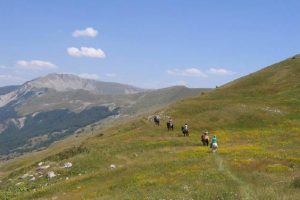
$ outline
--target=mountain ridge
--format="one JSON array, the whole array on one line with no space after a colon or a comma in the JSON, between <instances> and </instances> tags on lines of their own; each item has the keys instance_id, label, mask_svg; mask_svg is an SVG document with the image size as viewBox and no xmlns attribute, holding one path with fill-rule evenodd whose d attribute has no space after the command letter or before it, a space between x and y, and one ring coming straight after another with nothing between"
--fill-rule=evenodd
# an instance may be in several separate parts
<instances>
[{"instance_id":1,"label":"mountain ridge","mask_svg":"<svg viewBox=\"0 0 300 200\"><path fill-rule=\"evenodd\" d=\"M123 84L90 80L67 74L51 74L27 82L20 86L8 88L4 88L4 95L0 95L0 156L9 157L10 154L17 155L33 150L43 148L56 141L75 133L77 129L81 129L85 126L95 123L99 123L107 118L114 117L116 118L130 116L149 110L154 110L187 97L196 95L208 89L190 89L185 87L179 86L172 87L159 90L146 90ZM63 124L55 120L60 117L60 115L64 116L62 120ZM55 123L53 126L48 126L47 121ZM59 123L59 128L55 127Z\"/></svg>"}]
</instances>

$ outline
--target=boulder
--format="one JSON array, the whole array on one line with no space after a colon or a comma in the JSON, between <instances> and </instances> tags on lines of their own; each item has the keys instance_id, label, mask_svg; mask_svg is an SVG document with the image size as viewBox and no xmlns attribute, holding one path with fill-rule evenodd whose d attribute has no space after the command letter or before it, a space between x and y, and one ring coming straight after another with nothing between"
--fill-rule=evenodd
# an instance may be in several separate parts
<instances>
[{"instance_id":1,"label":"boulder","mask_svg":"<svg viewBox=\"0 0 300 200\"><path fill-rule=\"evenodd\" d=\"M112 169L116 169L116 165L115 164L111 164L110 167Z\"/></svg>"},{"instance_id":2,"label":"boulder","mask_svg":"<svg viewBox=\"0 0 300 200\"><path fill-rule=\"evenodd\" d=\"M50 168L50 165L46 165L44 166L40 166L39 168L40 170L44 170Z\"/></svg>"},{"instance_id":3,"label":"boulder","mask_svg":"<svg viewBox=\"0 0 300 200\"><path fill-rule=\"evenodd\" d=\"M20 177L21 179L25 179L30 175L28 173L25 174Z\"/></svg>"},{"instance_id":4,"label":"boulder","mask_svg":"<svg viewBox=\"0 0 300 200\"><path fill-rule=\"evenodd\" d=\"M50 179L55 177L56 176L54 172L52 171L51 171L47 173L47 177L50 178Z\"/></svg>"},{"instance_id":5,"label":"boulder","mask_svg":"<svg viewBox=\"0 0 300 200\"><path fill-rule=\"evenodd\" d=\"M67 162L64 164L64 168L71 168L72 167L72 163L71 162Z\"/></svg>"}]
</instances>

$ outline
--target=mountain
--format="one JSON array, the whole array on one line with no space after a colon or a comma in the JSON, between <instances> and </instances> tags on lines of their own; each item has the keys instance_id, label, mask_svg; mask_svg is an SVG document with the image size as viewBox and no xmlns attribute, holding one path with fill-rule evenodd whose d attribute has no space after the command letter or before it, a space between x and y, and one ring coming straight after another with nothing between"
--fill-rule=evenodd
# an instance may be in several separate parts
<instances>
[{"instance_id":1,"label":"mountain","mask_svg":"<svg viewBox=\"0 0 300 200\"><path fill-rule=\"evenodd\" d=\"M17 89L19 86L6 86L4 87L0 87L0 95L3 95L11 92Z\"/></svg>"},{"instance_id":2,"label":"mountain","mask_svg":"<svg viewBox=\"0 0 300 200\"><path fill-rule=\"evenodd\" d=\"M144 90L132 86L115 83L103 82L81 78L77 76L68 74L51 74L44 77L38 78L28 82L19 87L11 88L4 87L0 91L11 91L1 96L0 97L0 108L19 98L27 96L27 98L33 95L37 96L42 95L49 90L59 92L64 92L78 90L83 90L88 91L95 94L112 95L128 94L132 94L144 91Z\"/></svg>"},{"instance_id":3,"label":"mountain","mask_svg":"<svg viewBox=\"0 0 300 200\"><path fill-rule=\"evenodd\" d=\"M107 119L126 116L133 115L163 106L181 99L199 94L199 93L208 89L192 89L177 86L160 90L146 90L128 85L84 79L74 75L66 74L52 74L26 82L20 86L16 86L0 88L1 95L0 96L0 155L6 157L9 155L18 155L24 152L43 148L56 141L74 133L81 128Z\"/></svg>"},{"instance_id":4,"label":"mountain","mask_svg":"<svg viewBox=\"0 0 300 200\"><path fill-rule=\"evenodd\" d=\"M33 88L45 88L52 89L56 91L60 91L81 90L86 90L96 94L108 94L112 95L121 94L131 94L140 92L145 90L139 88L127 85L115 83L98 81L88 79L84 79L79 77L75 75L67 74L51 74L31 81L24 84Z\"/></svg>"},{"instance_id":5,"label":"mountain","mask_svg":"<svg viewBox=\"0 0 300 200\"><path fill-rule=\"evenodd\" d=\"M257 199L298 199L300 195L300 138L300 116L299 112L300 102L300 56L294 56L283 61L200 95L179 101L167 107L144 116L118 123L113 126L102 129L95 128L94 136L86 138L70 138L52 146L47 150L39 152L0 164L0 175L2 183L0 187L0 197L20 199L123 199ZM210 136L217 135L219 147L217 153L212 154L208 147L201 146L200 135L204 130L208 130ZM155 126L149 118L155 114L160 114L164 125L168 116L172 117L175 127L175 132L168 132L165 126ZM180 132L180 125L188 123L190 130L190 137L183 137ZM40 162L44 162L48 169L36 171ZM53 171L57 176L53 178L45 178L48 171ZM70 168L62 168L66 162L71 162L74 166ZM34 182L30 180L32 176L37 178Z\"/></svg>"}]
</instances>

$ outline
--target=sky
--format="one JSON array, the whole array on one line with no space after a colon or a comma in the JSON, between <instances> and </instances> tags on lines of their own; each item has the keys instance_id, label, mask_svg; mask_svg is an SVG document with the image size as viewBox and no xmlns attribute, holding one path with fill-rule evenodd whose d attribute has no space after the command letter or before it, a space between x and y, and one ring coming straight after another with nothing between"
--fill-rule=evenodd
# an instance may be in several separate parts
<instances>
[{"instance_id":1,"label":"sky","mask_svg":"<svg viewBox=\"0 0 300 200\"><path fill-rule=\"evenodd\" d=\"M31 0L0 0L0 86L20 84L37 77L46 75L50 73L66 73L78 75L82 77L104 81L125 83L144 88L160 88L175 85L183 85L201 88L219 86L240 77L256 71L279 61L300 53L300 0L253 0L249 1L233 0L153 0L149 1L133 0L67 0L53 0L49 1Z\"/></svg>"}]
</instances>

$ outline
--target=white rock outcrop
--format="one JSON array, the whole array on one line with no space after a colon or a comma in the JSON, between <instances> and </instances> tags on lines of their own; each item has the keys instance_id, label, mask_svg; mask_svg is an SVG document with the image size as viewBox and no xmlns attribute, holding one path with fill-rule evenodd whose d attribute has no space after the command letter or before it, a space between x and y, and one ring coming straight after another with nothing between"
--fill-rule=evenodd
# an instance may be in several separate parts
<instances>
[{"instance_id":1,"label":"white rock outcrop","mask_svg":"<svg viewBox=\"0 0 300 200\"><path fill-rule=\"evenodd\" d=\"M51 171L47 173L47 177L51 179L52 178L56 177L56 174L52 171Z\"/></svg>"},{"instance_id":2,"label":"white rock outcrop","mask_svg":"<svg viewBox=\"0 0 300 200\"><path fill-rule=\"evenodd\" d=\"M71 168L73 166L71 162L67 162L64 164L64 168Z\"/></svg>"},{"instance_id":3,"label":"white rock outcrop","mask_svg":"<svg viewBox=\"0 0 300 200\"><path fill-rule=\"evenodd\" d=\"M116 169L116 165L115 164L111 164L110 167L112 169Z\"/></svg>"}]
</instances>

